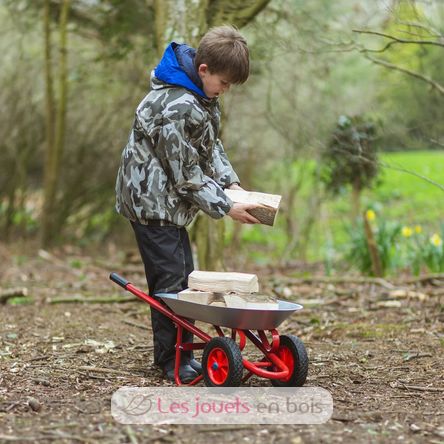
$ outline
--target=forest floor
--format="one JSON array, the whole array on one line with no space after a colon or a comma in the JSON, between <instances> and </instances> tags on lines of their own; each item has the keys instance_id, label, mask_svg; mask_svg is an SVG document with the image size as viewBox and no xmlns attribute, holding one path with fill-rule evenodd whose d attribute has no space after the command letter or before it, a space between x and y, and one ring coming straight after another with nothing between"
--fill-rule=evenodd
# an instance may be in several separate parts
<instances>
[{"instance_id":1,"label":"forest floor","mask_svg":"<svg viewBox=\"0 0 444 444\"><path fill-rule=\"evenodd\" d=\"M116 443L213 442L314 443L359 442L444 443L444 276L430 276L421 280L407 279L392 282L374 280L296 279L293 269L255 270L264 289L304 305L304 310L294 314L279 327L279 332L298 335L307 347L310 363L306 386L317 386L330 390L334 403L334 414L327 423L319 425L243 425L237 426L185 425L121 425L111 415L110 400L113 393L121 386L170 386L153 365L149 307L108 280L109 271L116 271L141 288L145 289L145 279L135 251L123 257L111 253L103 260L68 249L55 253L40 252L18 255L0 244L0 295L8 290L26 288L29 296L5 300L0 306L0 442ZM269 381L253 377L246 384L253 386L269 386ZM107 303L80 302L93 298L109 299ZM59 299L68 297L78 301L61 303ZM117 298L129 298L126 302L108 302Z\"/></svg>"}]
</instances>

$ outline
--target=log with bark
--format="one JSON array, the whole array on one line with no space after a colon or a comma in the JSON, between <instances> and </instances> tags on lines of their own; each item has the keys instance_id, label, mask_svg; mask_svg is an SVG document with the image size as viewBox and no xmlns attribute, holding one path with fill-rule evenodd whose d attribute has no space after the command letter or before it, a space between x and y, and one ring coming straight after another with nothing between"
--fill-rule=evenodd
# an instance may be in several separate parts
<instances>
[{"instance_id":1,"label":"log with bark","mask_svg":"<svg viewBox=\"0 0 444 444\"><path fill-rule=\"evenodd\" d=\"M234 190L227 189L223 191L234 203L255 204L262 205L259 207L248 210L248 212L263 224L273 226L279 207L282 196L278 195L250 191Z\"/></svg>"}]
</instances>

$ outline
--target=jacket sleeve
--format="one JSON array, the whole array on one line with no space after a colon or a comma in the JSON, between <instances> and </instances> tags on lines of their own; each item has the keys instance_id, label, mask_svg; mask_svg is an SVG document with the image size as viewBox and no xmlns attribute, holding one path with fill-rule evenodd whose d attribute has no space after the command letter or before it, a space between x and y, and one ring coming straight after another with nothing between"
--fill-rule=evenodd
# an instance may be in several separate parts
<instances>
[{"instance_id":1,"label":"jacket sleeve","mask_svg":"<svg viewBox=\"0 0 444 444\"><path fill-rule=\"evenodd\" d=\"M213 150L213 166L215 170L215 180L221 187L226 188L230 186L231 184L236 183L240 184L239 179L227 157L224 150L221 140L217 139L216 143Z\"/></svg>"},{"instance_id":2,"label":"jacket sleeve","mask_svg":"<svg viewBox=\"0 0 444 444\"><path fill-rule=\"evenodd\" d=\"M191 117L178 112L164 114L156 148L156 152L164 170L179 196L189 201L213 218L217 219L226 215L230 210L233 204L231 200L226 196L221 187L215 180L204 174L199 164L199 155L197 150L190 142L191 138L189 134L196 122L190 123Z\"/></svg>"}]
</instances>

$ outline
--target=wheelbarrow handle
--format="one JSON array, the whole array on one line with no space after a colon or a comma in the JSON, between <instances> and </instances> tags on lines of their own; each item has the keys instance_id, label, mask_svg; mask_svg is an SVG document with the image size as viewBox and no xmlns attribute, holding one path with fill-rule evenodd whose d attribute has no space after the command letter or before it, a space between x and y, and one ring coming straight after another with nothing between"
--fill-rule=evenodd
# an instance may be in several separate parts
<instances>
[{"instance_id":1,"label":"wheelbarrow handle","mask_svg":"<svg viewBox=\"0 0 444 444\"><path fill-rule=\"evenodd\" d=\"M116 283L123 288L126 289L127 286L130 282L125 279L114 272L112 272L109 277L112 281Z\"/></svg>"}]
</instances>

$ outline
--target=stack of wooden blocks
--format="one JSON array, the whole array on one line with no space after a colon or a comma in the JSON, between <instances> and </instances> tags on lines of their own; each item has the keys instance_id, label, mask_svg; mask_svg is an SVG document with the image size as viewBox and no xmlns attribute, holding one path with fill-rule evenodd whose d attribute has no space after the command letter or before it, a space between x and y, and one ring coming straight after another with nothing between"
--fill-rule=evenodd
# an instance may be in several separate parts
<instances>
[{"instance_id":1,"label":"stack of wooden blocks","mask_svg":"<svg viewBox=\"0 0 444 444\"><path fill-rule=\"evenodd\" d=\"M178 299L186 301L200 304L234 308L243 308L269 310L274 309L278 309L278 303L265 296L258 295L259 288L258 277L254 274L227 272L194 271L189 275L188 282L189 288L183 291L178 294Z\"/></svg>"}]
</instances>

